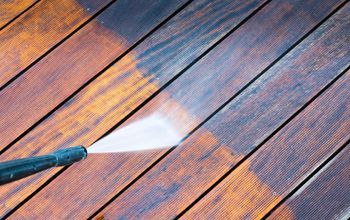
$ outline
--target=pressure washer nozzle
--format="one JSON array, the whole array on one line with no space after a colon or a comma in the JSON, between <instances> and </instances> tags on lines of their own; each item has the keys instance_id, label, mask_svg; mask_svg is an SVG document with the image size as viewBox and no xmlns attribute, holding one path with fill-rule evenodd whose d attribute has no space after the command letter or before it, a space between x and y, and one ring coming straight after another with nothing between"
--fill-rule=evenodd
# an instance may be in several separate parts
<instances>
[{"instance_id":1,"label":"pressure washer nozzle","mask_svg":"<svg viewBox=\"0 0 350 220\"><path fill-rule=\"evenodd\" d=\"M77 146L75 147L74 147L63 149L58 150L53 153L57 158L57 162L56 166L66 166L74 163L84 159L87 157L87 151L85 147L81 146Z\"/></svg>"},{"instance_id":2,"label":"pressure washer nozzle","mask_svg":"<svg viewBox=\"0 0 350 220\"><path fill-rule=\"evenodd\" d=\"M87 156L87 151L85 147L81 146L78 146L59 150L47 155L27 158L8 161L0 163L0 185L15 181L39 172L53 167L65 166L70 165L81 160L85 159Z\"/></svg>"}]
</instances>

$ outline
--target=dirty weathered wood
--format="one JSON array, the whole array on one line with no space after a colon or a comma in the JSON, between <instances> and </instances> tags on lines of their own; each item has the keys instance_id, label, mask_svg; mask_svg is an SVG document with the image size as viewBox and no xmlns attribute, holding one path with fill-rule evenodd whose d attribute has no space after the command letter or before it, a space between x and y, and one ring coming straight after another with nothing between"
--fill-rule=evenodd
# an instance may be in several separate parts
<instances>
[{"instance_id":1,"label":"dirty weathered wood","mask_svg":"<svg viewBox=\"0 0 350 220\"><path fill-rule=\"evenodd\" d=\"M191 209L182 217L189 219L193 217L211 219L218 219L227 217L248 218L261 218L279 202L311 172L315 169L334 152L348 141L350 137L350 70L345 75L338 80L330 89L312 103L285 127L282 129L256 152L239 166L216 187L203 198ZM290 209L285 212L286 218L294 216Z\"/></svg>"},{"instance_id":2,"label":"dirty weathered wood","mask_svg":"<svg viewBox=\"0 0 350 220\"><path fill-rule=\"evenodd\" d=\"M322 169L317 173L303 186L297 191L270 216L269 219L287 219L291 211L295 219L307 219L311 220L326 219L349 219L350 215L350 145L347 145L343 151L342 151Z\"/></svg>"}]
</instances>

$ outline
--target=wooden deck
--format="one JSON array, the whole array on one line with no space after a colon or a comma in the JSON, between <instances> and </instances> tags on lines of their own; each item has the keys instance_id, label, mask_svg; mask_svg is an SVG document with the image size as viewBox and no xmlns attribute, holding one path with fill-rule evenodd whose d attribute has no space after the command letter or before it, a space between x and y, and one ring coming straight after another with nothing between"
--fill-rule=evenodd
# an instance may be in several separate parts
<instances>
[{"instance_id":1,"label":"wooden deck","mask_svg":"<svg viewBox=\"0 0 350 220\"><path fill-rule=\"evenodd\" d=\"M48 153L58 149L76 145L89 146L106 134L135 120L157 113L169 119L183 136L183 143L164 149L130 153L91 155L85 160L69 167L53 169L1 187L0 202L0 218L19 219L176 219L348 219L350 215L350 5L347 0L175 0L168 1L142 0L9 0L0 2L0 161Z\"/></svg>"}]
</instances>

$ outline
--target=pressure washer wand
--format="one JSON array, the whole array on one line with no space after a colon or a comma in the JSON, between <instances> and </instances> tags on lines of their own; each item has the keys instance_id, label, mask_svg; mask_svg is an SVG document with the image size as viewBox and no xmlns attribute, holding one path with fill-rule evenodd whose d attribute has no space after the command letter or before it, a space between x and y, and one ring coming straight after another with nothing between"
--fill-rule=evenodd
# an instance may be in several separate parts
<instances>
[{"instance_id":1,"label":"pressure washer wand","mask_svg":"<svg viewBox=\"0 0 350 220\"><path fill-rule=\"evenodd\" d=\"M47 155L14 160L0 163L0 185L1 185L17 180L21 179L39 172L53 167L66 166L74 163L84 159L87 157L87 151L85 147L81 146L78 146L59 150Z\"/></svg>"}]
</instances>

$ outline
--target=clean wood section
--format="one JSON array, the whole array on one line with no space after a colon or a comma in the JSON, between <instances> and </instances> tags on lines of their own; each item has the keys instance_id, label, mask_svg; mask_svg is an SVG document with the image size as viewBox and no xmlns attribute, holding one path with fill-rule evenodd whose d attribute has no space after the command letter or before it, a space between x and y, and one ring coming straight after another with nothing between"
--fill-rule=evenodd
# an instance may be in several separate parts
<instances>
[{"instance_id":1,"label":"clean wood section","mask_svg":"<svg viewBox=\"0 0 350 220\"><path fill-rule=\"evenodd\" d=\"M65 37L71 33L99 10L112 0L99 0L98 3L93 3L95 0L89 0L83 5L79 4L79 1L73 0L42 0L10 25L0 32L0 88L10 80L22 71ZM84 5L93 5L95 7L85 8ZM20 8L20 1L15 1ZM31 2L29 1L21 1L24 2Z\"/></svg>"},{"instance_id":2,"label":"clean wood section","mask_svg":"<svg viewBox=\"0 0 350 220\"><path fill-rule=\"evenodd\" d=\"M128 218L145 218L158 217L173 218L180 213L199 197L244 157L270 135L344 70L349 64L350 49L346 40L349 33L346 13L348 11L344 10L322 26L301 44L287 55L255 83L248 88L222 111L218 113L188 139L152 169L142 178L121 195L100 214L108 219L113 217ZM258 193L260 189L246 181L246 188L235 195L234 205L239 201L247 203L245 209L238 206L236 210L229 211L232 217L235 213L237 219L243 219L248 212L254 209L254 200L244 199L245 193L250 190L254 193ZM252 181L259 180L253 173L246 176ZM265 193L273 192L271 189L264 187ZM256 197L264 198L264 193ZM225 216L217 216L221 220ZM214 203L207 207L211 209ZM212 216L205 216L212 220ZM345 127L342 132L347 132ZM342 119L346 121L346 115Z\"/></svg>"},{"instance_id":3,"label":"clean wood section","mask_svg":"<svg viewBox=\"0 0 350 220\"><path fill-rule=\"evenodd\" d=\"M89 146L150 96L186 66L190 64L207 49L214 44L257 8L262 5L263 1L250 0L230 1L223 1L201 0L192 3L163 26L94 81L31 132L13 146L4 154L0 156L1 160L7 160L34 155L44 154L63 147L81 144ZM2 186L1 200L6 201L2 203L1 210L2 215L17 205L37 189L58 170L54 171L40 174L6 186ZM74 214L78 217L91 214L90 209L81 209L80 213L73 209L74 205L66 203L68 207L60 205L61 209L54 209L58 214L70 216ZM95 208L107 201L114 194L106 190L104 196L100 195L100 203L91 204L91 209ZM221 26L213 32L212 27Z\"/></svg>"},{"instance_id":4,"label":"clean wood section","mask_svg":"<svg viewBox=\"0 0 350 220\"><path fill-rule=\"evenodd\" d=\"M5 147L21 134L29 128L67 98L123 53L131 46L165 19L185 2L185 0L168 2L147 0L140 1L120 0L115 3L94 20L87 25L81 30L66 41L59 47L49 54L10 85L0 92L0 115L9 115L0 119L0 131L7 134L0 139L0 144L1 148ZM134 19L127 19L130 14L137 14L141 16ZM128 26L125 32L119 29L124 26ZM110 23L111 26L107 28L104 24ZM154 13L154 10L158 10L162 13ZM147 19L141 20L146 17Z\"/></svg>"},{"instance_id":5,"label":"clean wood section","mask_svg":"<svg viewBox=\"0 0 350 220\"><path fill-rule=\"evenodd\" d=\"M312 103L285 127L279 131L276 135L265 144L254 154L246 160L228 176L216 187L203 198L191 209L184 215L184 219L196 218L215 219L220 219L230 216L240 218L261 218L271 209L287 194L311 172L316 168L334 152L343 145L350 139L350 70L345 75L338 80L330 89ZM294 214L289 210L285 215L291 216Z\"/></svg>"},{"instance_id":6,"label":"clean wood section","mask_svg":"<svg viewBox=\"0 0 350 220\"><path fill-rule=\"evenodd\" d=\"M146 106L136 115L131 120L149 115L156 110L175 122L184 121L179 126L185 135L200 122L213 112L230 97L265 68L306 33L332 10L337 5L328 6L328 10L323 9L324 5L314 3L312 9L310 9L308 4L296 3L296 10L290 15L290 10L287 6L293 5L291 2L278 2L269 4L259 12L211 52L202 60L177 80L169 87ZM70 168L35 196L13 215L17 216L26 215L29 208L34 216L45 215L47 209L65 216L64 211L72 210L73 215L82 209L76 206L60 208L55 201L61 200L67 201L81 200L92 206L102 200L114 193L118 193L123 187L131 181L149 165L157 159L165 151L157 152L129 154L92 156L85 161ZM318 15L318 20L305 15L304 24L300 25L300 16L309 14L309 10L313 10L313 14L320 12L325 13ZM269 27L276 32L267 33L264 24L271 25L271 20L275 21L275 26ZM41 197L50 202L34 207L30 204L35 204ZM249 50L252 46L260 49L259 56ZM284 20L285 25L281 26L280 18L289 13L288 19ZM256 35L257 31L264 37L265 41L258 43L256 39L261 39L260 35ZM227 56L232 51L237 51L236 56L232 54L228 60ZM93 172L87 167L92 167L98 172ZM295 27L295 29L284 29L288 26ZM274 45L273 47L261 46L267 44ZM228 85L223 87L218 90L218 85ZM66 179L74 179L74 182L67 182ZM243 81L235 82L235 77ZM243 75L249 73L250 78ZM208 91L213 91L210 97ZM237 69L246 71L232 71ZM60 193L55 190L61 188ZM218 62L210 62L214 59ZM252 36L245 38L241 36ZM334 1L328 3L334 4ZM202 71L206 69L211 71ZM205 83L206 87L202 88Z\"/></svg>"},{"instance_id":7,"label":"clean wood section","mask_svg":"<svg viewBox=\"0 0 350 220\"><path fill-rule=\"evenodd\" d=\"M0 30L11 21L19 15L37 1L38 0L25 0L27 1L19 0L6 0L0 2Z\"/></svg>"},{"instance_id":8,"label":"clean wood section","mask_svg":"<svg viewBox=\"0 0 350 220\"><path fill-rule=\"evenodd\" d=\"M295 219L307 219L311 220L326 219L350 219L350 145L347 145L344 150L331 161L297 191L278 209L270 216L270 219L288 219L289 214L291 211Z\"/></svg>"}]
</instances>

